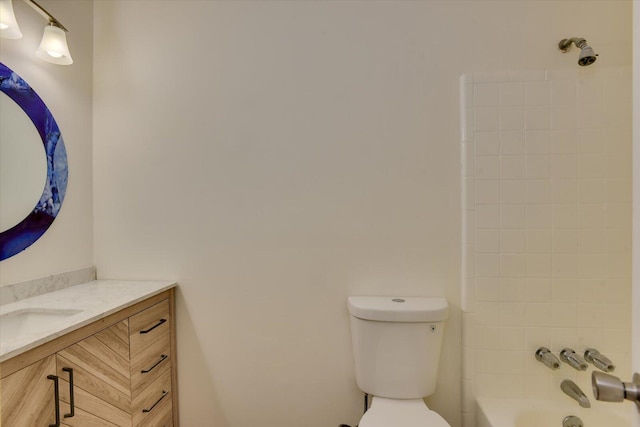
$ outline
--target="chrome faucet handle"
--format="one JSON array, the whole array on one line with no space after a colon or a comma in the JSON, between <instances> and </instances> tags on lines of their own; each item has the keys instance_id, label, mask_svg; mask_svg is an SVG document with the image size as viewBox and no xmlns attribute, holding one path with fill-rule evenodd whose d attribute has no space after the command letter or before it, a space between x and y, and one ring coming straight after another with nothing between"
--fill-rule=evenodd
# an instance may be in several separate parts
<instances>
[{"instance_id":1,"label":"chrome faucet handle","mask_svg":"<svg viewBox=\"0 0 640 427\"><path fill-rule=\"evenodd\" d=\"M582 357L576 353L573 349L569 348L564 348L560 353L560 360L568 364L575 369L579 371L585 371L588 366Z\"/></svg>"},{"instance_id":2,"label":"chrome faucet handle","mask_svg":"<svg viewBox=\"0 0 640 427\"><path fill-rule=\"evenodd\" d=\"M540 361L542 363L554 371L560 367L560 362L556 357L548 348L544 347L540 347L535 353L536 360Z\"/></svg>"},{"instance_id":3,"label":"chrome faucet handle","mask_svg":"<svg viewBox=\"0 0 640 427\"><path fill-rule=\"evenodd\" d=\"M564 393L578 402L581 407L586 408L590 408L590 401L581 389L571 380L566 379L561 382L561 389Z\"/></svg>"},{"instance_id":4,"label":"chrome faucet handle","mask_svg":"<svg viewBox=\"0 0 640 427\"><path fill-rule=\"evenodd\" d=\"M609 372L614 371L615 367L610 359L601 354L597 349L593 348L587 348L584 353L584 357L586 361L592 363L596 367L601 370L605 372Z\"/></svg>"},{"instance_id":5,"label":"chrome faucet handle","mask_svg":"<svg viewBox=\"0 0 640 427\"><path fill-rule=\"evenodd\" d=\"M636 373L633 376L632 382L627 383L612 375L600 372L592 371L592 386L594 395L596 400L610 402L621 402L625 399L633 401L640 407L640 374Z\"/></svg>"}]
</instances>

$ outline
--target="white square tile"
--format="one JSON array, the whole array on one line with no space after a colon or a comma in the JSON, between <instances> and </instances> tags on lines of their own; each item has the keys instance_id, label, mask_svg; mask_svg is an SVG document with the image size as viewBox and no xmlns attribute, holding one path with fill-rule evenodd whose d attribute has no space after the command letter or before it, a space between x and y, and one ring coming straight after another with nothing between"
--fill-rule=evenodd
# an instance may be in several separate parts
<instances>
[{"instance_id":1,"label":"white square tile","mask_svg":"<svg viewBox=\"0 0 640 427\"><path fill-rule=\"evenodd\" d=\"M559 80L549 82L551 85L551 99L552 105L557 106L563 105L566 106L575 106L577 101L576 81Z\"/></svg>"},{"instance_id":2,"label":"white square tile","mask_svg":"<svg viewBox=\"0 0 640 427\"><path fill-rule=\"evenodd\" d=\"M577 263L581 268L575 267L575 270L579 270L579 277L586 279L604 279L607 275L607 257L603 254L580 254L579 259Z\"/></svg>"},{"instance_id":3,"label":"white square tile","mask_svg":"<svg viewBox=\"0 0 640 427\"><path fill-rule=\"evenodd\" d=\"M632 248L631 235L631 230L627 229L607 229L606 232L606 252L613 254L624 253L630 253Z\"/></svg>"},{"instance_id":4,"label":"white square tile","mask_svg":"<svg viewBox=\"0 0 640 427\"><path fill-rule=\"evenodd\" d=\"M525 329L525 340L526 350L532 353L536 351L539 347L550 347L551 338L550 329L547 327L535 327L527 326ZM536 367L538 363L536 360Z\"/></svg>"},{"instance_id":5,"label":"white square tile","mask_svg":"<svg viewBox=\"0 0 640 427\"><path fill-rule=\"evenodd\" d=\"M551 130L526 130L525 132L526 152L529 154L546 154L550 153L551 135Z\"/></svg>"},{"instance_id":6,"label":"white square tile","mask_svg":"<svg viewBox=\"0 0 640 427\"><path fill-rule=\"evenodd\" d=\"M526 210L526 228L552 228L552 205L527 205Z\"/></svg>"},{"instance_id":7,"label":"white square tile","mask_svg":"<svg viewBox=\"0 0 640 427\"><path fill-rule=\"evenodd\" d=\"M551 302L551 280L546 278L539 278L527 277L525 282L526 292L526 300L528 303L537 302ZM550 257L534 256L528 256L527 257L545 260Z\"/></svg>"},{"instance_id":8,"label":"white square tile","mask_svg":"<svg viewBox=\"0 0 640 427\"><path fill-rule=\"evenodd\" d=\"M552 261L553 277L560 279L574 279L579 277L580 267L578 254L553 254Z\"/></svg>"},{"instance_id":9,"label":"white square tile","mask_svg":"<svg viewBox=\"0 0 640 427\"><path fill-rule=\"evenodd\" d=\"M561 129L576 129L578 121L578 115L577 110L575 106L553 106L552 109L552 119L551 121L552 129L558 130Z\"/></svg>"},{"instance_id":10,"label":"white square tile","mask_svg":"<svg viewBox=\"0 0 640 427\"><path fill-rule=\"evenodd\" d=\"M547 129L551 129L551 117L552 115L550 107L536 107L532 106L525 108L525 129L529 130L531 129L540 130Z\"/></svg>"},{"instance_id":11,"label":"white square tile","mask_svg":"<svg viewBox=\"0 0 640 427\"><path fill-rule=\"evenodd\" d=\"M626 229L631 227L631 217L632 211L630 203L606 203L606 224L607 228L619 228Z\"/></svg>"},{"instance_id":12,"label":"white square tile","mask_svg":"<svg viewBox=\"0 0 640 427\"><path fill-rule=\"evenodd\" d=\"M551 181L547 179L535 179L531 180L526 180L526 202L530 204L546 204L551 203Z\"/></svg>"},{"instance_id":13,"label":"white square tile","mask_svg":"<svg viewBox=\"0 0 640 427\"><path fill-rule=\"evenodd\" d=\"M479 131L474 134L475 147L475 151L476 155L482 156L487 155L496 155L500 154L500 134L496 131Z\"/></svg>"},{"instance_id":14,"label":"white square tile","mask_svg":"<svg viewBox=\"0 0 640 427\"><path fill-rule=\"evenodd\" d=\"M551 303L551 326L556 327L575 328L577 325L577 310L576 303Z\"/></svg>"},{"instance_id":15,"label":"white square tile","mask_svg":"<svg viewBox=\"0 0 640 427\"><path fill-rule=\"evenodd\" d=\"M605 167L606 165L605 160L601 154L579 154L577 157L577 174L578 178L605 178Z\"/></svg>"},{"instance_id":16,"label":"white square tile","mask_svg":"<svg viewBox=\"0 0 640 427\"><path fill-rule=\"evenodd\" d=\"M474 104L476 107L481 106L497 106L499 102L498 91L498 83L479 83L474 85Z\"/></svg>"},{"instance_id":17,"label":"white square tile","mask_svg":"<svg viewBox=\"0 0 640 427\"><path fill-rule=\"evenodd\" d=\"M602 318L602 314L600 308L600 304L577 303L577 321L579 326L583 328L600 328L604 326Z\"/></svg>"},{"instance_id":18,"label":"white square tile","mask_svg":"<svg viewBox=\"0 0 640 427\"><path fill-rule=\"evenodd\" d=\"M501 106L520 106L524 105L524 88L522 82L505 82L499 84L499 97Z\"/></svg>"},{"instance_id":19,"label":"white square tile","mask_svg":"<svg viewBox=\"0 0 640 427\"><path fill-rule=\"evenodd\" d=\"M526 177L529 179L538 179L549 178L551 175L551 157L547 155L528 155L526 158Z\"/></svg>"},{"instance_id":20,"label":"white square tile","mask_svg":"<svg viewBox=\"0 0 640 427\"><path fill-rule=\"evenodd\" d=\"M500 225L500 210L499 205L477 205L475 212L475 223L477 228L498 228Z\"/></svg>"},{"instance_id":21,"label":"white square tile","mask_svg":"<svg viewBox=\"0 0 640 427\"><path fill-rule=\"evenodd\" d=\"M578 183L577 179L553 179L551 188L552 198L552 202L556 204L566 204L577 203L578 197Z\"/></svg>"},{"instance_id":22,"label":"white square tile","mask_svg":"<svg viewBox=\"0 0 640 427\"><path fill-rule=\"evenodd\" d=\"M525 279L519 278L500 278L500 295L501 301L514 302L523 302L525 299Z\"/></svg>"},{"instance_id":23,"label":"white square tile","mask_svg":"<svg viewBox=\"0 0 640 427\"><path fill-rule=\"evenodd\" d=\"M551 101L551 89L549 81L536 81L532 82L524 82L525 90L525 106L546 106L550 105Z\"/></svg>"},{"instance_id":24,"label":"white square tile","mask_svg":"<svg viewBox=\"0 0 640 427\"><path fill-rule=\"evenodd\" d=\"M605 205L601 203L599 204L584 204L580 205L578 212L579 226L582 228L606 228Z\"/></svg>"},{"instance_id":25,"label":"white square tile","mask_svg":"<svg viewBox=\"0 0 640 427\"><path fill-rule=\"evenodd\" d=\"M477 278L475 281L475 293L476 301L485 302L496 302L500 301L500 283L499 279L495 278Z\"/></svg>"},{"instance_id":26,"label":"white square tile","mask_svg":"<svg viewBox=\"0 0 640 427\"><path fill-rule=\"evenodd\" d=\"M626 127L624 128L610 128L604 129L604 138L605 144L603 144L604 152L611 154L623 154L623 155L631 153L631 143L632 139L631 132L631 128Z\"/></svg>"},{"instance_id":27,"label":"white square tile","mask_svg":"<svg viewBox=\"0 0 640 427\"><path fill-rule=\"evenodd\" d=\"M525 254L501 254L500 259L500 277L525 277Z\"/></svg>"},{"instance_id":28,"label":"white square tile","mask_svg":"<svg viewBox=\"0 0 640 427\"><path fill-rule=\"evenodd\" d=\"M631 252L625 253L610 254L605 258L606 266L605 277L612 279L618 279L631 278Z\"/></svg>"},{"instance_id":29,"label":"white square tile","mask_svg":"<svg viewBox=\"0 0 640 427\"><path fill-rule=\"evenodd\" d=\"M494 344L483 348L490 348L494 349L498 347L499 343L499 328L496 327L500 325L500 303L496 302L477 302L475 315L476 329L476 343L483 341L486 337L481 337L481 334L490 335L493 339L493 343ZM481 328L483 327L492 327L490 328ZM481 348L478 345L477 348Z\"/></svg>"},{"instance_id":30,"label":"white square tile","mask_svg":"<svg viewBox=\"0 0 640 427\"><path fill-rule=\"evenodd\" d=\"M474 109L475 115L474 119L475 123L475 131L491 131L499 129L500 116L498 107L478 107Z\"/></svg>"},{"instance_id":31,"label":"white square tile","mask_svg":"<svg viewBox=\"0 0 640 427\"><path fill-rule=\"evenodd\" d=\"M500 195L499 180L475 180L475 204L495 204L499 203Z\"/></svg>"},{"instance_id":32,"label":"white square tile","mask_svg":"<svg viewBox=\"0 0 640 427\"><path fill-rule=\"evenodd\" d=\"M627 155L605 155L606 170L606 174L605 172L607 178L630 178L632 174L632 167L631 156Z\"/></svg>"},{"instance_id":33,"label":"white square tile","mask_svg":"<svg viewBox=\"0 0 640 427\"><path fill-rule=\"evenodd\" d=\"M514 204L510 205L500 205L500 211L501 219L500 226L503 228L515 228L519 229L525 227L525 223L526 213L524 204Z\"/></svg>"},{"instance_id":34,"label":"white square tile","mask_svg":"<svg viewBox=\"0 0 640 427\"><path fill-rule=\"evenodd\" d=\"M497 156L476 156L475 161L475 175L476 179L480 180L485 179L500 179L500 158Z\"/></svg>"},{"instance_id":35,"label":"white square tile","mask_svg":"<svg viewBox=\"0 0 640 427\"><path fill-rule=\"evenodd\" d=\"M578 202L582 204L590 204L605 203L605 179L582 179L578 181Z\"/></svg>"},{"instance_id":36,"label":"white square tile","mask_svg":"<svg viewBox=\"0 0 640 427\"><path fill-rule=\"evenodd\" d=\"M554 178L564 179L577 178L577 155L573 154L557 154L551 157L551 176Z\"/></svg>"},{"instance_id":37,"label":"white square tile","mask_svg":"<svg viewBox=\"0 0 640 427\"><path fill-rule=\"evenodd\" d=\"M578 128L583 129L596 128L600 128L604 127L605 123L604 118L605 117L604 112L603 106L600 104L587 104L583 105L580 105L578 109L578 119L577 124Z\"/></svg>"},{"instance_id":38,"label":"white square tile","mask_svg":"<svg viewBox=\"0 0 640 427\"><path fill-rule=\"evenodd\" d=\"M529 229L526 233L526 239L527 253L533 253L548 254L551 252L552 244L552 234L550 229Z\"/></svg>"},{"instance_id":39,"label":"white square tile","mask_svg":"<svg viewBox=\"0 0 640 427\"><path fill-rule=\"evenodd\" d=\"M547 254L526 254L526 274L528 278L550 278L551 276L552 265L551 262L551 256Z\"/></svg>"},{"instance_id":40,"label":"white square tile","mask_svg":"<svg viewBox=\"0 0 640 427\"><path fill-rule=\"evenodd\" d=\"M475 273L477 278L488 278L499 277L500 265L499 254L477 253L475 255Z\"/></svg>"},{"instance_id":41,"label":"white square tile","mask_svg":"<svg viewBox=\"0 0 640 427\"><path fill-rule=\"evenodd\" d=\"M526 153L525 136L525 132L522 130L516 130L512 131L504 131L500 132L500 151L502 155L522 155Z\"/></svg>"},{"instance_id":42,"label":"white square tile","mask_svg":"<svg viewBox=\"0 0 640 427\"><path fill-rule=\"evenodd\" d=\"M554 229L553 236L553 253L558 254L566 254L570 253L574 254L578 253L579 231L578 229Z\"/></svg>"},{"instance_id":43,"label":"white square tile","mask_svg":"<svg viewBox=\"0 0 640 427\"><path fill-rule=\"evenodd\" d=\"M578 283L577 279L552 279L552 302L563 302L568 303L577 301Z\"/></svg>"},{"instance_id":44,"label":"white square tile","mask_svg":"<svg viewBox=\"0 0 640 427\"><path fill-rule=\"evenodd\" d=\"M525 322L528 327L546 327L550 326L550 303L527 303L525 307Z\"/></svg>"},{"instance_id":45,"label":"white square tile","mask_svg":"<svg viewBox=\"0 0 640 427\"><path fill-rule=\"evenodd\" d=\"M526 188L524 180L501 180L500 183L500 202L504 204L522 204L526 202Z\"/></svg>"},{"instance_id":46,"label":"white square tile","mask_svg":"<svg viewBox=\"0 0 640 427\"><path fill-rule=\"evenodd\" d=\"M525 326L524 317L525 307L523 303L519 302L502 302L500 305L501 315L500 325L504 326Z\"/></svg>"},{"instance_id":47,"label":"white square tile","mask_svg":"<svg viewBox=\"0 0 640 427\"><path fill-rule=\"evenodd\" d=\"M599 80L578 80L577 85L578 102L581 104L600 104L604 102L603 93L603 81L598 79Z\"/></svg>"},{"instance_id":48,"label":"white square tile","mask_svg":"<svg viewBox=\"0 0 640 427\"><path fill-rule=\"evenodd\" d=\"M570 204L564 205L557 204L553 206L553 228L577 228L578 226L577 205Z\"/></svg>"},{"instance_id":49,"label":"white square tile","mask_svg":"<svg viewBox=\"0 0 640 427\"><path fill-rule=\"evenodd\" d=\"M525 243L525 229L506 229L502 228L500 231L500 247L502 253L524 253L526 248Z\"/></svg>"},{"instance_id":50,"label":"white square tile","mask_svg":"<svg viewBox=\"0 0 640 427\"><path fill-rule=\"evenodd\" d=\"M581 253L603 253L607 251L607 234L605 228L594 228L592 229L581 229L579 239L579 249Z\"/></svg>"},{"instance_id":51,"label":"white square tile","mask_svg":"<svg viewBox=\"0 0 640 427\"><path fill-rule=\"evenodd\" d=\"M500 129L504 131L507 130L524 130L525 116L523 107L500 107Z\"/></svg>"},{"instance_id":52,"label":"white square tile","mask_svg":"<svg viewBox=\"0 0 640 427\"><path fill-rule=\"evenodd\" d=\"M525 348L525 331L524 327L501 327L501 343L500 348L501 350L516 351L520 350L522 352Z\"/></svg>"},{"instance_id":53,"label":"white square tile","mask_svg":"<svg viewBox=\"0 0 640 427\"><path fill-rule=\"evenodd\" d=\"M576 328L573 327L569 328L565 328L553 327L550 328L551 334L551 349L572 348L576 349L577 345L577 333ZM555 375L561 375L560 381L564 380L568 376L563 372ZM559 383L558 386L559 389Z\"/></svg>"},{"instance_id":54,"label":"white square tile","mask_svg":"<svg viewBox=\"0 0 640 427\"><path fill-rule=\"evenodd\" d=\"M578 152L585 154L604 153L605 143L604 133L602 129L577 129L578 141Z\"/></svg>"},{"instance_id":55,"label":"white square tile","mask_svg":"<svg viewBox=\"0 0 640 427\"><path fill-rule=\"evenodd\" d=\"M631 179L607 179L605 182L605 201L611 203L631 203Z\"/></svg>"},{"instance_id":56,"label":"white square tile","mask_svg":"<svg viewBox=\"0 0 640 427\"><path fill-rule=\"evenodd\" d=\"M500 250L499 233L499 229L477 229L476 232L475 247L476 253L498 253Z\"/></svg>"},{"instance_id":57,"label":"white square tile","mask_svg":"<svg viewBox=\"0 0 640 427\"><path fill-rule=\"evenodd\" d=\"M577 153L577 131L573 129L561 129L559 130L552 130L552 135L551 152L554 154L573 154Z\"/></svg>"},{"instance_id":58,"label":"white square tile","mask_svg":"<svg viewBox=\"0 0 640 427\"><path fill-rule=\"evenodd\" d=\"M525 156L520 155L518 156L502 156L500 160L500 173L502 179L525 179Z\"/></svg>"}]
</instances>

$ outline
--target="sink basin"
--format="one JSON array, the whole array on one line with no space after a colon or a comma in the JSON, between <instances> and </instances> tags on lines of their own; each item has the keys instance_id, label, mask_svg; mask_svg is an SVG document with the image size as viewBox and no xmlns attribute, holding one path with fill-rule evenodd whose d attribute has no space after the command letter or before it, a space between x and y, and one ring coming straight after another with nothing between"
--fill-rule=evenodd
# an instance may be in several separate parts
<instances>
[{"instance_id":1,"label":"sink basin","mask_svg":"<svg viewBox=\"0 0 640 427\"><path fill-rule=\"evenodd\" d=\"M69 317L82 312L82 310L66 309L28 308L14 311L0 315L0 342L4 343L13 341L22 334L32 334L39 331L50 329L60 322Z\"/></svg>"}]
</instances>

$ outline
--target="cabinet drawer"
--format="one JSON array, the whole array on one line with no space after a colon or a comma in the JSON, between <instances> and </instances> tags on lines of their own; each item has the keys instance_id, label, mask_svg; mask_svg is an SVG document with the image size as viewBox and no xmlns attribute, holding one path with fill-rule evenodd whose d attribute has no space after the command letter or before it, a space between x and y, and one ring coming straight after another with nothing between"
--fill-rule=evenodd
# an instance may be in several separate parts
<instances>
[{"instance_id":1,"label":"cabinet drawer","mask_svg":"<svg viewBox=\"0 0 640 427\"><path fill-rule=\"evenodd\" d=\"M158 378L167 370L171 369L171 342L170 335L168 332L158 337L150 346L131 357L131 395L133 399L144 389L152 383Z\"/></svg>"},{"instance_id":2,"label":"cabinet drawer","mask_svg":"<svg viewBox=\"0 0 640 427\"><path fill-rule=\"evenodd\" d=\"M170 318L169 301L165 300L133 316L129 320L130 342L130 349L132 358L149 347L164 335L170 333Z\"/></svg>"},{"instance_id":3,"label":"cabinet drawer","mask_svg":"<svg viewBox=\"0 0 640 427\"><path fill-rule=\"evenodd\" d=\"M163 374L144 390L133 400L132 411L133 426L156 427L173 427L171 384L171 370L166 370Z\"/></svg>"}]
</instances>

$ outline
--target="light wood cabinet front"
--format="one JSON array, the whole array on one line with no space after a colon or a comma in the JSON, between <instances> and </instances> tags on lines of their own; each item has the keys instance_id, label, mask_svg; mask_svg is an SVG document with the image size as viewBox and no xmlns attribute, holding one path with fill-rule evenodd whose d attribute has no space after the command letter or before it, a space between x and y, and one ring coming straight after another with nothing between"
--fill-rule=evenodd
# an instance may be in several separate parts
<instances>
[{"instance_id":1,"label":"light wood cabinet front","mask_svg":"<svg viewBox=\"0 0 640 427\"><path fill-rule=\"evenodd\" d=\"M55 423L55 408L54 381L48 378L56 374L55 357L52 355L28 366L0 380L1 425L7 427L23 427L48 426Z\"/></svg>"},{"instance_id":2,"label":"light wood cabinet front","mask_svg":"<svg viewBox=\"0 0 640 427\"><path fill-rule=\"evenodd\" d=\"M173 289L80 329L17 357L0 363L0 427L48 427L56 422L56 401L59 405L60 426L72 427L178 427L177 414L177 397L171 390L176 377L174 361L175 345L173 314ZM53 377L58 381L59 400L55 398Z\"/></svg>"}]
</instances>

